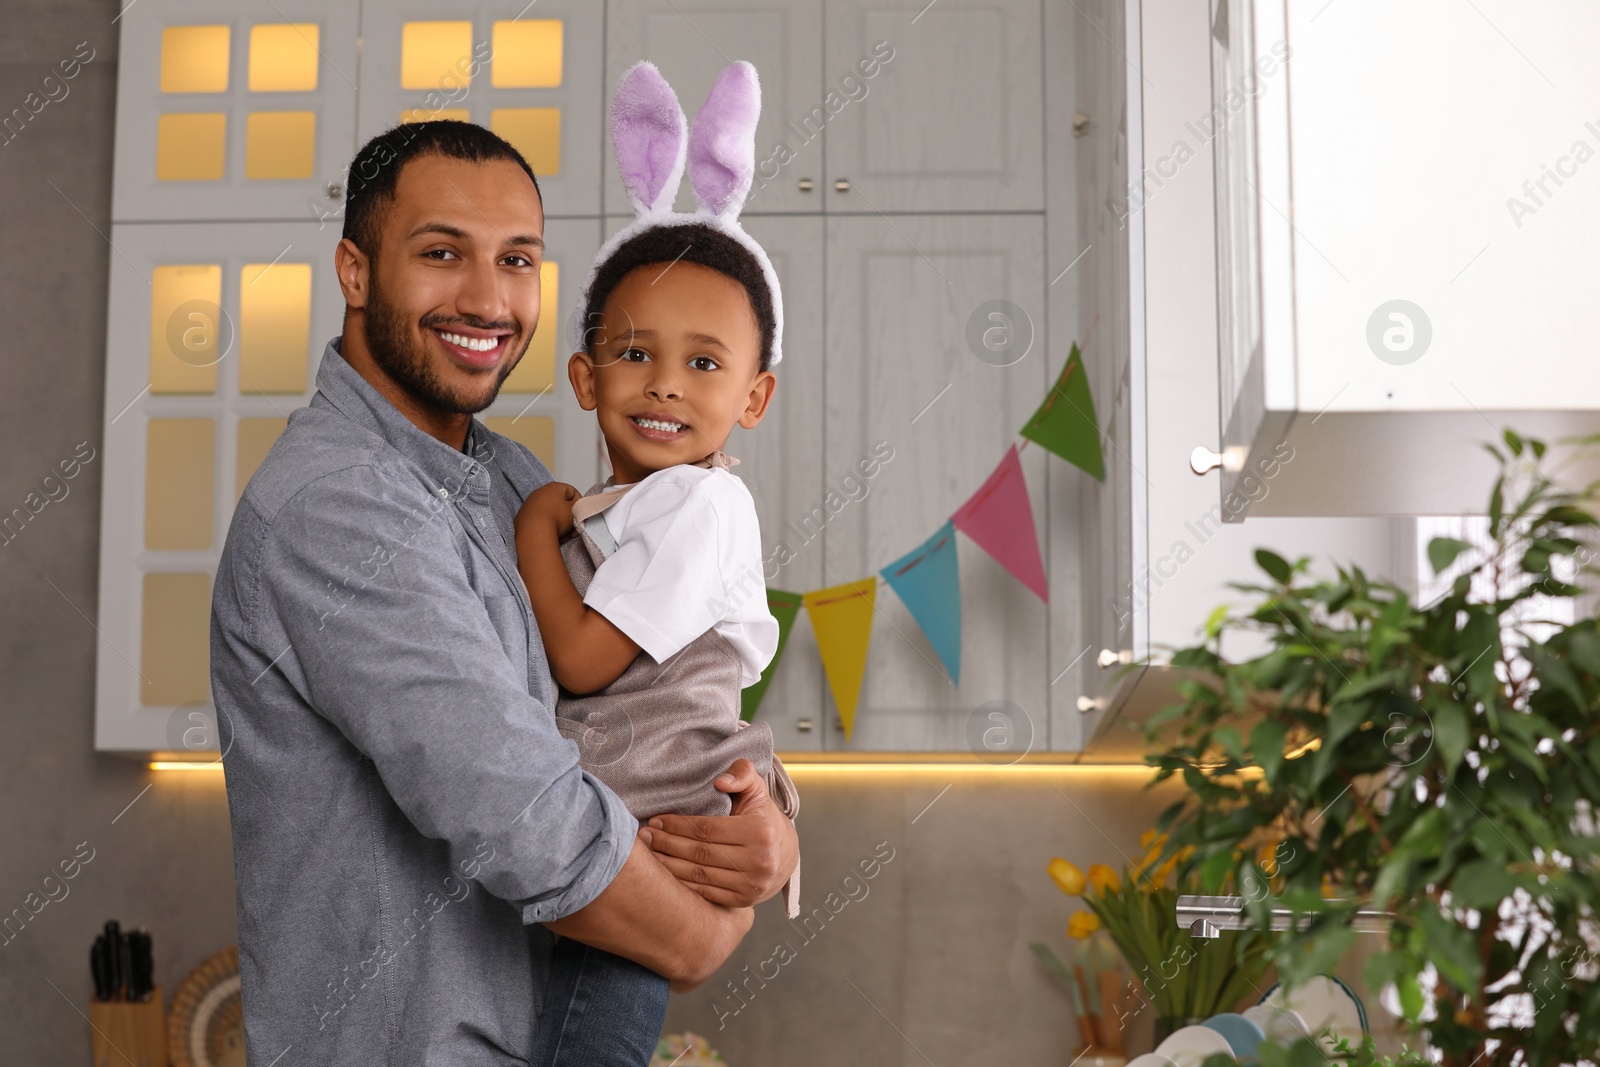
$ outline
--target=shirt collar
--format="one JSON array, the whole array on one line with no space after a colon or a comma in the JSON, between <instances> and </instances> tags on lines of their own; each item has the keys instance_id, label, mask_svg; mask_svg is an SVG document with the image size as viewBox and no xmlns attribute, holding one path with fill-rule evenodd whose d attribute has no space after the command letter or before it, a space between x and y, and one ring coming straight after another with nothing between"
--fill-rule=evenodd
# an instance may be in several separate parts
<instances>
[{"instance_id":1,"label":"shirt collar","mask_svg":"<svg viewBox=\"0 0 1600 1067\"><path fill-rule=\"evenodd\" d=\"M422 431L369 383L343 356L339 345L343 336L335 336L327 342L316 378L318 393L346 416L380 436L395 449L422 468L442 496L453 497L462 493L488 501L489 475L487 467L473 456L488 453L486 431L475 417L470 420L464 450L459 450Z\"/></svg>"}]
</instances>

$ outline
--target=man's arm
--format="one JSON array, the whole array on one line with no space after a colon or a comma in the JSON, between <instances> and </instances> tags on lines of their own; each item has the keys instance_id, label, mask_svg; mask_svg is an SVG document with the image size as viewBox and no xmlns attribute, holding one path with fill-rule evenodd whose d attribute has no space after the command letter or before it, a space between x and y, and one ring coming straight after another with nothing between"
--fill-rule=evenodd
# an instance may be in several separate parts
<instances>
[{"instance_id":1,"label":"man's arm","mask_svg":"<svg viewBox=\"0 0 1600 1067\"><path fill-rule=\"evenodd\" d=\"M629 858L621 870L594 901L569 916L544 924L555 933L631 959L671 979L672 992L690 992L713 974L731 954L753 922L753 910L748 907L727 907L705 901L677 880L637 838Z\"/></svg>"},{"instance_id":2,"label":"man's arm","mask_svg":"<svg viewBox=\"0 0 1600 1067\"><path fill-rule=\"evenodd\" d=\"M447 842L453 867L476 866L475 880L491 893L520 907L524 923L561 921L596 903L622 871L629 871L618 893L577 923L603 927L614 952L662 966L668 978L690 980L731 951L742 916L716 909L672 881L636 842L637 823L618 797L578 765L577 747L557 732L551 710L527 692L527 675L507 657L483 600L472 590L446 509L453 507L417 485L363 464L326 475L311 483L271 517L251 595L250 637L267 669L280 671L303 699L372 761L391 797L422 834ZM685 921L682 925L651 922L664 905ZM519 610L508 585L506 610ZM674 892L650 893L659 884Z\"/></svg>"}]
</instances>

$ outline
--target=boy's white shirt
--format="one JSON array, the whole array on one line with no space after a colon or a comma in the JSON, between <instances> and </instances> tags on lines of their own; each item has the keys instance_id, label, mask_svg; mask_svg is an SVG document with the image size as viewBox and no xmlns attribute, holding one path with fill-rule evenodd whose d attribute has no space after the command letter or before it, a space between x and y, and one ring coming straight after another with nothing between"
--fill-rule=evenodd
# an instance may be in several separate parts
<instances>
[{"instance_id":1,"label":"boy's white shirt","mask_svg":"<svg viewBox=\"0 0 1600 1067\"><path fill-rule=\"evenodd\" d=\"M752 497L741 479L724 469L679 464L648 475L600 514L617 547L597 568L583 602L603 615L659 663L665 661L714 627L736 650L742 665L742 688L756 683L776 652L780 628L767 606L758 518Z\"/></svg>"}]
</instances>

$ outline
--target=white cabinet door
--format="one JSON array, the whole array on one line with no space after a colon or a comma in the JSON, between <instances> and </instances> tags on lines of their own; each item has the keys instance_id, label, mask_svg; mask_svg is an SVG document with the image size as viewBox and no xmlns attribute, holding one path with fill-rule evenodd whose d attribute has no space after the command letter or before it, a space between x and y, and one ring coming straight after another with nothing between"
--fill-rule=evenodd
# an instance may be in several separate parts
<instances>
[{"instance_id":1,"label":"white cabinet door","mask_svg":"<svg viewBox=\"0 0 1600 1067\"><path fill-rule=\"evenodd\" d=\"M1007 216L838 217L827 222L828 290L823 485L833 490L882 441L894 457L822 527L827 585L870 577L929 538L984 484L1050 386L1043 354L1043 217ZM1047 705L1046 605L964 535L958 535L963 645L960 686L952 686L917 623L889 589L880 585L867 664L851 741L836 726L831 698L826 749L967 752L993 721L984 705L997 700L1018 748L1044 748ZM993 300L1009 300L1030 317L1034 348L1010 366L980 358L966 340L975 313ZM1032 446L1021 454L1037 525L1047 518L1042 489L1046 464L1061 461Z\"/></svg>"},{"instance_id":2,"label":"white cabinet door","mask_svg":"<svg viewBox=\"0 0 1600 1067\"><path fill-rule=\"evenodd\" d=\"M761 525L766 586L798 594L824 586L823 555L820 544L799 547L794 532L820 502L826 490L823 465L824 295L823 221L818 217L748 217L745 227L767 251L781 280L785 317L782 360L776 369L778 383L768 414L754 430L735 428L727 449L742 461L735 471L743 477L756 502ZM783 656L762 701L757 717L771 723L777 748L786 751L819 751L828 721L823 710L826 685L814 637L802 609L789 636ZM780 551L780 543L796 549L793 559Z\"/></svg>"},{"instance_id":3,"label":"white cabinet door","mask_svg":"<svg viewBox=\"0 0 1600 1067\"><path fill-rule=\"evenodd\" d=\"M538 177L547 218L600 215L598 170L603 127L601 98L603 6L586 0L544 0L536 6L510 0L374 0L363 4L359 139L362 143L403 119L456 118L489 127L517 147Z\"/></svg>"},{"instance_id":4,"label":"white cabinet door","mask_svg":"<svg viewBox=\"0 0 1600 1067\"><path fill-rule=\"evenodd\" d=\"M757 171L745 213L814 212L822 210L822 137L805 119L822 101L824 87L818 81L822 44L822 0L704 0L687 8L671 0L613 0L607 5L605 98L608 104L623 73L640 59L653 61L676 92L691 124L718 73L733 61L746 60L756 67L762 90L762 108L756 136ZM632 210L617 173L615 154L606 138L605 203L608 215ZM695 201L686 176L675 205L678 211L694 211Z\"/></svg>"},{"instance_id":5,"label":"white cabinet door","mask_svg":"<svg viewBox=\"0 0 1600 1067\"><path fill-rule=\"evenodd\" d=\"M338 229L310 222L114 224L111 237L103 454L96 711L96 750L147 752L184 750L186 740L216 741L188 716L209 714L208 633L210 583L237 497L293 410L309 402L324 345L341 330L344 304L331 267Z\"/></svg>"},{"instance_id":6,"label":"white cabinet door","mask_svg":"<svg viewBox=\"0 0 1600 1067\"><path fill-rule=\"evenodd\" d=\"M826 49L823 64L825 103L813 121L825 121L827 148L827 212L1039 211L1044 207L1042 151L1043 38L1039 0L942 0L921 10L852 0L828 0Z\"/></svg>"},{"instance_id":7,"label":"white cabinet door","mask_svg":"<svg viewBox=\"0 0 1600 1067\"><path fill-rule=\"evenodd\" d=\"M1600 190L1589 171L1600 129L1590 115L1552 102L1595 98L1600 76L1585 47L1600 34L1600 10L1588 4L1488 4L1480 9L1361 0L1329 10L1272 0L1217 0L1212 16L1211 106L1219 164L1216 202L1221 318L1224 445L1221 491L1247 496L1250 516L1459 514L1481 512L1497 470L1481 443L1497 440L1503 427L1546 439L1590 432L1600 419L1600 375L1588 353L1597 325L1593 234L1600 223ZM1295 471L1258 500L1252 492L1280 443L1295 449ZM1571 472L1575 485L1600 473L1588 467ZM1161 175L1168 160L1157 157L1148 170Z\"/></svg>"},{"instance_id":8,"label":"white cabinet door","mask_svg":"<svg viewBox=\"0 0 1600 1067\"><path fill-rule=\"evenodd\" d=\"M357 0L280 0L267 6L188 0L147 0L126 7L121 17L112 219L124 221L275 219L317 219L339 211L345 171L354 150L357 62Z\"/></svg>"}]
</instances>

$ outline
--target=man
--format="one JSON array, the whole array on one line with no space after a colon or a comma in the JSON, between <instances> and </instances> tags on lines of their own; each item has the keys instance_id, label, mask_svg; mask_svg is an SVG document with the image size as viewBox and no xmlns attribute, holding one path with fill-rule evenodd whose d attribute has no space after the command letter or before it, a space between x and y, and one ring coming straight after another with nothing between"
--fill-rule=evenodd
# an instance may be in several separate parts
<instances>
[{"instance_id":1,"label":"man","mask_svg":"<svg viewBox=\"0 0 1600 1067\"><path fill-rule=\"evenodd\" d=\"M471 417L492 401L538 326L543 207L532 170L506 142L474 124L443 121L396 127L368 143L351 164L344 230L334 263L347 307L342 335L327 344L310 406L299 409L241 496L220 558L212 602L211 665L232 821L246 1046L252 1067L276 1063L508 1065L527 1061L555 932L627 957L668 977L681 992L705 980L728 956L752 923L751 906L775 894L796 866L798 840L748 761L738 761L717 785L736 795L733 815L721 818L662 817L660 828L641 830L617 797L578 766L577 750L553 725L553 685L514 555L514 517L527 493L552 479L536 457Z\"/></svg>"}]
</instances>

